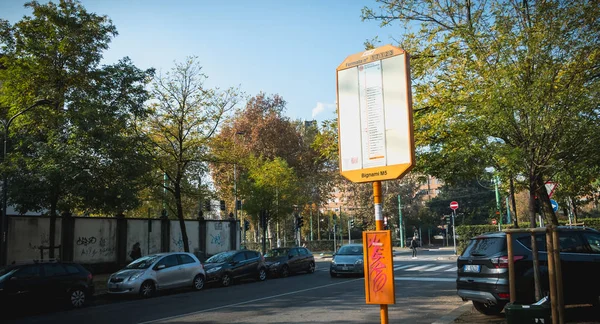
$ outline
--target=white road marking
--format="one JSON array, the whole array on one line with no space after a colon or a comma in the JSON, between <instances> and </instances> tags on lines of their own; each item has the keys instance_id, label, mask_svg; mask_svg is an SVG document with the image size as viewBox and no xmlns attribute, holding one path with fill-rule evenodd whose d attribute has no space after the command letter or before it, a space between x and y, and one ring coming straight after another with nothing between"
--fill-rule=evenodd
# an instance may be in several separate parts
<instances>
[{"instance_id":1,"label":"white road marking","mask_svg":"<svg viewBox=\"0 0 600 324\"><path fill-rule=\"evenodd\" d=\"M457 269L457 267L455 266L453 267L451 267L450 269L444 270L449 272L450 271L456 271Z\"/></svg>"},{"instance_id":2,"label":"white road marking","mask_svg":"<svg viewBox=\"0 0 600 324\"><path fill-rule=\"evenodd\" d=\"M362 278L357 279L347 280L342 282L334 283L316 287L309 288L281 294L260 298L242 302L221 306L185 314L178 315L144 322L140 322L139 324L159 323L185 317L213 311L226 308L233 307L241 305L249 304L255 302L271 299L304 292L328 287L348 283L360 280L365 280Z\"/></svg>"},{"instance_id":3,"label":"white road marking","mask_svg":"<svg viewBox=\"0 0 600 324\"><path fill-rule=\"evenodd\" d=\"M448 267L449 265L446 264L447 265L442 265L433 267L428 269L423 270L425 271L434 271L442 269ZM452 266L454 265L450 265L451 266Z\"/></svg>"},{"instance_id":4,"label":"white road marking","mask_svg":"<svg viewBox=\"0 0 600 324\"><path fill-rule=\"evenodd\" d=\"M420 281L439 282L455 282L457 278L444 278L424 277L395 277L394 279L397 281Z\"/></svg>"},{"instance_id":5,"label":"white road marking","mask_svg":"<svg viewBox=\"0 0 600 324\"><path fill-rule=\"evenodd\" d=\"M394 267L394 270L398 270L414 266L414 264L409 264L411 265L406 265L402 266Z\"/></svg>"},{"instance_id":6,"label":"white road marking","mask_svg":"<svg viewBox=\"0 0 600 324\"><path fill-rule=\"evenodd\" d=\"M427 265L423 265L407 269L404 271L414 271L421 270L430 266L430 264L425 264Z\"/></svg>"}]
</instances>

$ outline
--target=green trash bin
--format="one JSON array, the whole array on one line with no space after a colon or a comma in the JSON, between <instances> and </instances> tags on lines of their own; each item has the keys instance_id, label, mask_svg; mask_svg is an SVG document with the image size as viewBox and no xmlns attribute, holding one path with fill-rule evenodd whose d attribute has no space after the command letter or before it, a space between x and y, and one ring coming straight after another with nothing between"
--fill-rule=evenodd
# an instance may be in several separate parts
<instances>
[{"instance_id":1,"label":"green trash bin","mask_svg":"<svg viewBox=\"0 0 600 324\"><path fill-rule=\"evenodd\" d=\"M528 324L532 323L541 324L551 324L551 306L547 303L527 305L516 304L508 303L505 308L505 313L507 321L507 324Z\"/></svg>"}]
</instances>

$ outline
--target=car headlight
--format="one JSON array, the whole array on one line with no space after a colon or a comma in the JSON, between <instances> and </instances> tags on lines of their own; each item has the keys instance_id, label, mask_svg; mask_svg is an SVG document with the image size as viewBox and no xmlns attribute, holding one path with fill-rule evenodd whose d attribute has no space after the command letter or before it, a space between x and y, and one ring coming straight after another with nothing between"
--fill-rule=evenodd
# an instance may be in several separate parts
<instances>
[{"instance_id":1,"label":"car headlight","mask_svg":"<svg viewBox=\"0 0 600 324\"><path fill-rule=\"evenodd\" d=\"M223 267L215 267L213 268L212 268L206 271L206 273L213 273L218 271Z\"/></svg>"},{"instance_id":2,"label":"car headlight","mask_svg":"<svg viewBox=\"0 0 600 324\"><path fill-rule=\"evenodd\" d=\"M361 259L359 259L355 261L355 264L359 265L357 264L362 264L363 262L363 260Z\"/></svg>"},{"instance_id":3,"label":"car headlight","mask_svg":"<svg viewBox=\"0 0 600 324\"><path fill-rule=\"evenodd\" d=\"M132 275L128 278L128 281L134 281L141 277L143 274L143 272L139 272L137 273L136 273Z\"/></svg>"},{"instance_id":4,"label":"car headlight","mask_svg":"<svg viewBox=\"0 0 600 324\"><path fill-rule=\"evenodd\" d=\"M331 261L331 265L335 265L336 263L336 262L333 258Z\"/></svg>"}]
</instances>

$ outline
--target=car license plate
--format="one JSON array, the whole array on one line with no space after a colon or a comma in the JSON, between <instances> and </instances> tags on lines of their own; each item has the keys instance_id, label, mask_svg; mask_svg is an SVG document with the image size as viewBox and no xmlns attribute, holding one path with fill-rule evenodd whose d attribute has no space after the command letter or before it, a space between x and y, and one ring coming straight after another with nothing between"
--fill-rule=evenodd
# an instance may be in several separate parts
<instances>
[{"instance_id":1,"label":"car license plate","mask_svg":"<svg viewBox=\"0 0 600 324\"><path fill-rule=\"evenodd\" d=\"M347 266L343 266L342 269L343 271L347 271L348 269L348 267Z\"/></svg>"},{"instance_id":2,"label":"car license plate","mask_svg":"<svg viewBox=\"0 0 600 324\"><path fill-rule=\"evenodd\" d=\"M464 265L463 267L463 271L466 272L470 272L479 273L480 271L480 265Z\"/></svg>"}]
</instances>

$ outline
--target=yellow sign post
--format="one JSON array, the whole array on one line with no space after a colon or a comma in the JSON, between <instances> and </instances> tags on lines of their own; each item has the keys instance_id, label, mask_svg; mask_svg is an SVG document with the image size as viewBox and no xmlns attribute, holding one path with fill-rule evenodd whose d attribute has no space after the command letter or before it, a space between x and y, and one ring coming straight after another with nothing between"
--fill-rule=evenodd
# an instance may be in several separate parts
<instances>
[{"instance_id":1,"label":"yellow sign post","mask_svg":"<svg viewBox=\"0 0 600 324\"><path fill-rule=\"evenodd\" d=\"M395 304L395 285L393 267L391 237L390 231L383 231L384 223L382 212L381 181L398 179L412 169L415 165L410 72L408 52L388 44L381 47L348 56L337 68L337 84L339 164L341 175L353 182L373 182L376 231L363 232L366 304L380 304L381 324L388 324L388 304Z\"/></svg>"}]
</instances>

